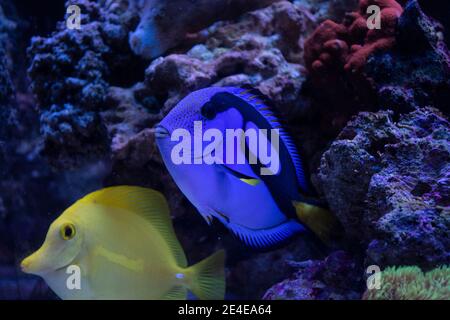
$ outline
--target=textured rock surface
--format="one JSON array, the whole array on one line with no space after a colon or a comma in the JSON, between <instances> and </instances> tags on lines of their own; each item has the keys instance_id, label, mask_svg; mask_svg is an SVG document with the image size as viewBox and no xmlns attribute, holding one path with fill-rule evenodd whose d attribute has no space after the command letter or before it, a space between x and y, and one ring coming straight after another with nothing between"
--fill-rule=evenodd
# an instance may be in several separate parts
<instances>
[{"instance_id":1,"label":"textured rock surface","mask_svg":"<svg viewBox=\"0 0 450 320\"><path fill-rule=\"evenodd\" d=\"M369 59L366 70L369 77L373 79L381 107L407 112L417 107L432 106L438 108L448 114L450 113L450 107L448 103L450 99L450 57L448 46L444 40L444 27L438 20L426 15L419 2L414 0L409 2L405 9L404 13L399 20L397 40L398 44L394 50L376 54ZM448 4L442 3L440 10L450 12Z\"/></svg>"},{"instance_id":2,"label":"textured rock surface","mask_svg":"<svg viewBox=\"0 0 450 320\"><path fill-rule=\"evenodd\" d=\"M449 82L449 65L448 34L444 27L446 21L444 12L449 12L448 2L427 1L408 1L403 11L395 1L361 1L359 12L350 13L341 24L328 20L321 24L305 44L305 64L311 75L311 82L315 89L320 89L321 94L314 97L324 104L335 105L346 105L351 114L356 111L383 108L389 108L406 112L408 107L432 105L442 110L447 109L450 89ZM369 4L377 4L382 8L381 30L368 30L363 13Z\"/></svg>"},{"instance_id":3,"label":"textured rock surface","mask_svg":"<svg viewBox=\"0 0 450 320\"><path fill-rule=\"evenodd\" d=\"M322 22L328 19L335 21L339 21L345 17L346 13L355 9L358 4L358 0L298 0L292 1L304 7L310 11L312 15L312 19L318 23Z\"/></svg>"},{"instance_id":4,"label":"textured rock surface","mask_svg":"<svg viewBox=\"0 0 450 320\"><path fill-rule=\"evenodd\" d=\"M288 109L299 107L298 94L304 78L301 64L303 52L301 42L303 35L311 31L314 26L301 8L286 1L282 1L267 8L249 13L244 16L237 22L220 22L205 31L206 35L205 43L193 47L187 54L179 55L174 54L154 61L146 71L146 84L160 94L168 97L165 103L165 110L169 109L186 94L194 90L211 85L233 85L252 84L273 99L278 106Z\"/></svg>"},{"instance_id":5,"label":"textured rock surface","mask_svg":"<svg viewBox=\"0 0 450 320\"><path fill-rule=\"evenodd\" d=\"M0 140L5 137L8 124L11 113L10 103L14 92L13 85L10 74L11 63L8 54L8 49L9 45L8 41L9 35L15 28L15 23L7 18L3 13L2 4L0 1Z\"/></svg>"},{"instance_id":6,"label":"textured rock surface","mask_svg":"<svg viewBox=\"0 0 450 320\"><path fill-rule=\"evenodd\" d=\"M178 100L193 90L210 85L253 84L274 99L279 107L290 112L303 108L304 102L298 97L304 77L301 64L303 36L311 32L315 25L310 18L310 13L302 7L286 1L279 2L268 8L246 14L236 22L220 22L200 33L205 42L195 46L185 54L174 54L153 61L145 72L145 83L139 83L139 74L144 74L144 62L132 56L125 36L136 23L137 16L133 6L126 6L127 2L122 1L108 9L88 1L78 1L83 13L81 31L66 30L62 24L50 38L34 38L29 51L32 62L29 71L34 91L43 111L62 109L71 104L78 114L93 112L102 114L102 122L109 131L109 142L101 148L95 138L83 142L86 149L105 150L116 150L116 144L124 141L160 120ZM65 167L77 165L74 161L82 160L83 156L66 158L65 154L86 153L74 147L69 153L65 144L58 143L51 139L51 150L43 149L54 165ZM60 126L54 125L55 131L47 137L61 136ZM72 146L81 145L82 140L74 133ZM132 85L131 89L119 89ZM47 114L43 122L51 116ZM121 108L129 110L122 113ZM55 159L56 154L63 155Z\"/></svg>"},{"instance_id":7,"label":"textured rock surface","mask_svg":"<svg viewBox=\"0 0 450 320\"><path fill-rule=\"evenodd\" d=\"M8 67L7 58L4 51L0 51L0 103L5 104L9 101L13 92L13 87L9 73Z\"/></svg>"},{"instance_id":8,"label":"textured rock surface","mask_svg":"<svg viewBox=\"0 0 450 320\"><path fill-rule=\"evenodd\" d=\"M10 4L3 0L1 1L0 2L0 48L2 48L2 51L8 52L11 48L12 44L9 40L9 39L16 29L17 27L17 22L12 19L11 18L6 16L5 12L4 7L8 6L9 8Z\"/></svg>"},{"instance_id":9,"label":"textured rock surface","mask_svg":"<svg viewBox=\"0 0 450 320\"><path fill-rule=\"evenodd\" d=\"M413 264L427 268L450 262L450 211L449 207L450 137L449 121L435 109L425 108L401 116L398 121L394 121L392 112L361 113L350 122L323 156L319 172L319 182L331 208L342 223L348 235L368 244L368 260L381 266Z\"/></svg>"},{"instance_id":10,"label":"textured rock surface","mask_svg":"<svg viewBox=\"0 0 450 320\"><path fill-rule=\"evenodd\" d=\"M93 112L87 112L68 104L64 104L63 106L53 105L48 111L44 111L41 115L41 133L45 142L43 151L56 166L64 162L65 167L75 167L78 163L82 163L93 159L97 159L106 153L107 140L106 129L100 121L99 116Z\"/></svg>"},{"instance_id":11,"label":"textured rock surface","mask_svg":"<svg viewBox=\"0 0 450 320\"><path fill-rule=\"evenodd\" d=\"M135 53L149 59L158 57L169 49L174 48L185 40L188 35L197 32L219 20L228 20L239 17L243 13L267 6L279 0L216 0L212 6L210 0L203 0L197 1L193 4L191 0L174 0L170 1L158 0L143 0L139 7L140 15L140 22L136 29L130 36L130 45Z\"/></svg>"},{"instance_id":12,"label":"textured rock surface","mask_svg":"<svg viewBox=\"0 0 450 320\"><path fill-rule=\"evenodd\" d=\"M82 0L70 3L79 5L82 13L80 30L67 29L64 22L59 23L57 30L49 38L33 37L28 56L32 58L29 74L32 80L32 88L37 97L43 114L42 120L45 134L47 147L43 150L52 160L53 164L62 167L78 166L84 164L75 162L82 159L87 150L96 150L96 154L105 154L109 147L103 138L98 139L98 130L89 130L79 135L82 122L88 121L93 125L97 116L91 113L108 108L107 99L110 86L134 84L143 72L144 66L132 53L128 45L128 34L138 22L137 11L130 1L117 1L106 6L103 2L86 1ZM72 130L68 129L60 110L67 109L70 104L73 116L80 118L71 120ZM78 152L81 157L71 157ZM64 143L71 139L70 146ZM54 122L63 121L62 126ZM49 121L54 124L48 126Z\"/></svg>"},{"instance_id":13,"label":"textured rock surface","mask_svg":"<svg viewBox=\"0 0 450 320\"><path fill-rule=\"evenodd\" d=\"M310 260L302 262L291 262L291 266L298 270L287 279L271 287L265 294L263 299L270 300L351 300L360 299L361 295L363 281L361 267L346 253L342 251L337 251L328 256L325 260L321 261L315 260Z\"/></svg>"},{"instance_id":14,"label":"textured rock surface","mask_svg":"<svg viewBox=\"0 0 450 320\"><path fill-rule=\"evenodd\" d=\"M12 111L10 104L14 91L8 68L7 61L4 51L0 50L0 141L6 138L7 130L10 124L9 124Z\"/></svg>"}]
</instances>

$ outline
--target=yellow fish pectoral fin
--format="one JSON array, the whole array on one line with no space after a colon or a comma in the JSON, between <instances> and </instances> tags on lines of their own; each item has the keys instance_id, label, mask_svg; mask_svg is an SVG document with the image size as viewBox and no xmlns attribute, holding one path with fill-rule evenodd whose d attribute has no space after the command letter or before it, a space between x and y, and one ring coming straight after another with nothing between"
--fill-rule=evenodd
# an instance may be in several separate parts
<instances>
[{"instance_id":1,"label":"yellow fish pectoral fin","mask_svg":"<svg viewBox=\"0 0 450 320\"><path fill-rule=\"evenodd\" d=\"M225 254L224 250L220 250L211 256L191 267L187 271L187 275L189 276L188 283L189 288L200 300L223 300L225 293L225 272L224 268L225 260Z\"/></svg>"},{"instance_id":2,"label":"yellow fish pectoral fin","mask_svg":"<svg viewBox=\"0 0 450 320\"><path fill-rule=\"evenodd\" d=\"M313 205L302 202L293 201L295 207L297 216L299 220L318 236L325 244L329 244L331 239L336 235L339 228L339 223L336 217L329 211L323 208Z\"/></svg>"},{"instance_id":3,"label":"yellow fish pectoral fin","mask_svg":"<svg viewBox=\"0 0 450 320\"><path fill-rule=\"evenodd\" d=\"M180 285L173 287L168 293L164 295L162 299L165 300L186 300L187 296L187 289L184 287Z\"/></svg>"},{"instance_id":4,"label":"yellow fish pectoral fin","mask_svg":"<svg viewBox=\"0 0 450 320\"><path fill-rule=\"evenodd\" d=\"M83 203L102 205L106 207L119 208L131 214L135 214L140 216L149 222L161 235L167 243L176 260L178 266L183 268L187 267L187 261L183 250L176 237L169 212L169 208L166 200L162 194L152 189L132 186L116 186L99 190L88 195L79 201Z\"/></svg>"}]
</instances>

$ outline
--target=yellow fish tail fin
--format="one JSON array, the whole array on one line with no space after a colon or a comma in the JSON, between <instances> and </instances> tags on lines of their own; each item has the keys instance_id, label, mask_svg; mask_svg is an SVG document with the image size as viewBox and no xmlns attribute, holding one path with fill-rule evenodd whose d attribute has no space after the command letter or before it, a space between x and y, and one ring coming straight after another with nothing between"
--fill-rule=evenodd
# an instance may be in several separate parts
<instances>
[{"instance_id":1,"label":"yellow fish tail fin","mask_svg":"<svg viewBox=\"0 0 450 320\"><path fill-rule=\"evenodd\" d=\"M225 293L225 272L224 268L225 258L225 254L224 250L220 250L208 258L189 268L189 273L192 275L190 281L189 289L201 300L223 300Z\"/></svg>"},{"instance_id":2,"label":"yellow fish tail fin","mask_svg":"<svg viewBox=\"0 0 450 320\"><path fill-rule=\"evenodd\" d=\"M183 286L176 286L170 290L163 298L163 300L186 300L187 294L187 289Z\"/></svg>"},{"instance_id":3,"label":"yellow fish tail fin","mask_svg":"<svg viewBox=\"0 0 450 320\"><path fill-rule=\"evenodd\" d=\"M323 208L317 206L302 202L298 202L294 201L293 203L296 209L296 213L299 220L318 236L325 244L329 244L331 240L336 233L339 228L339 223L335 216L329 211Z\"/></svg>"}]
</instances>

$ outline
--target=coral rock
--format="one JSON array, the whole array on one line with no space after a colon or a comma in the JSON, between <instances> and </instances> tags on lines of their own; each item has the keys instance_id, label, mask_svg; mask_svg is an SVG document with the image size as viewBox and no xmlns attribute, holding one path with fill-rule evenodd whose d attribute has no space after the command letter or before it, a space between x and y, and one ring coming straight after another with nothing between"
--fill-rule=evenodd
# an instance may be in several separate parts
<instances>
[{"instance_id":1,"label":"coral rock","mask_svg":"<svg viewBox=\"0 0 450 320\"><path fill-rule=\"evenodd\" d=\"M346 253L342 251L337 251L329 255L324 261L310 260L299 263L291 263L293 267L300 269L288 279L272 286L265 294L263 299L270 300L353 300L361 298L362 286L361 267Z\"/></svg>"},{"instance_id":2,"label":"coral rock","mask_svg":"<svg viewBox=\"0 0 450 320\"><path fill-rule=\"evenodd\" d=\"M309 72L309 83L312 89L310 94L324 106L324 113L335 111L331 116L335 118L340 117L345 119L344 123L349 119L348 115L353 115L356 111L367 110L373 110L377 108L377 97L373 81L366 73L367 60L378 52L384 52L392 48L396 42L395 35L397 23L403 9L395 0L361 0L357 11L349 12L341 23L328 20L324 21L305 42L304 56L305 65ZM373 5L378 6L381 10L381 29L369 29L368 24L373 13L367 13L367 8Z\"/></svg>"},{"instance_id":3,"label":"coral rock","mask_svg":"<svg viewBox=\"0 0 450 320\"><path fill-rule=\"evenodd\" d=\"M140 22L135 31L130 36L130 46L135 53L149 59L158 57L168 50L178 45L185 39L188 34L197 32L217 21L221 20L234 19L246 12L267 6L281 0L217 0L212 3L208 0L197 1L194 3L190 0L174 0L170 1L158 0L145 0L141 6L140 11Z\"/></svg>"},{"instance_id":4,"label":"coral rock","mask_svg":"<svg viewBox=\"0 0 450 320\"><path fill-rule=\"evenodd\" d=\"M427 268L450 262L450 212L449 208L450 134L448 120L435 109L425 108L401 116L399 121L395 122L392 117L392 112L382 111L375 113L361 113L350 122L323 156L318 176L319 185L328 201L330 207L340 220L348 235L368 244L368 260L381 266L388 265L411 264Z\"/></svg>"},{"instance_id":5,"label":"coral rock","mask_svg":"<svg viewBox=\"0 0 450 320\"><path fill-rule=\"evenodd\" d=\"M146 71L146 84L160 95L168 97L165 104L165 110L169 110L183 97L194 90L211 85L237 85L250 84L256 87L273 99L276 105L289 110L302 107L298 97L304 77L304 70L301 64L302 58L302 33L307 33L311 31L314 25L306 15L304 9L289 2L283 1L276 3L269 7L246 14L236 22L220 22L205 31L206 43L195 46L186 55L176 54L154 60Z\"/></svg>"},{"instance_id":6,"label":"coral rock","mask_svg":"<svg viewBox=\"0 0 450 320\"><path fill-rule=\"evenodd\" d=\"M96 2L87 0L69 1L79 6L82 14L80 31L67 29L64 22L59 23L56 31L49 37L34 37L28 50L31 62L28 72L32 81L31 86L38 99L40 109L43 114L41 124L46 147L44 151L54 165L61 167L81 162L87 151L98 150L92 154L101 155L97 151L109 149L108 141L100 132L105 125L98 116L98 112L107 108L108 89L113 85L124 85L137 83L137 74L143 76L144 68L140 60L135 58L128 45L128 34L138 21L138 13L133 1ZM54 121L64 121L59 110L55 109L53 105L63 106L70 105L78 117L74 122L89 118L88 123L99 125L98 129L83 130L83 135L92 134L83 138L88 148L80 148L80 136L68 137L78 133L82 127L81 123L68 125L64 122L58 124ZM83 155L76 158L77 151ZM52 111L58 114L52 115Z\"/></svg>"},{"instance_id":7,"label":"coral rock","mask_svg":"<svg viewBox=\"0 0 450 320\"><path fill-rule=\"evenodd\" d=\"M444 29L441 23L425 13L418 1L414 0L407 4L398 24L397 47L387 52L380 52L372 56L368 61L366 68L367 75L374 80L382 108L389 108L403 112L410 111L418 107L433 106L450 115L450 108L448 104L450 97L450 54L443 35ZM446 11L450 18L450 12L448 8L448 2L441 2L442 12Z\"/></svg>"},{"instance_id":8,"label":"coral rock","mask_svg":"<svg viewBox=\"0 0 450 320\"><path fill-rule=\"evenodd\" d=\"M322 72L329 70L333 72L344 70L350 72L361 72L365 64L368 57L373 53L379 50L386 50L392 47L395 42L395 31L397 22L402 12L402 8L395 0L361 0L359 6L359 10L348 14L343 24L338 24L330 20L323 22L306 42L305 47L305 57L306 65L313 75L320 76ZM380 13L381 17L381 29L369 29L367 20L371 16L367 12L367 8L372 5L376 5L381 9Z\"/></svg>"},{"instance_id":9,"label":"coral rock","mask_svg":"<svg viewBox=\"0 0 450 320\"><path fill-rule=\"evenodd\" d=\"M66 168L77 167L84 163L88 159L93 159L104 156L108 150L105 148L107 139L106 128L101 124L99 116L93 112L85 112L69 104L66 104L61 107L54 104L49 110L42 113L41 118L41 132L45 142L43 152L47 157L53 161L55 166L62 166Z\"/></svg>"}]
</instances>

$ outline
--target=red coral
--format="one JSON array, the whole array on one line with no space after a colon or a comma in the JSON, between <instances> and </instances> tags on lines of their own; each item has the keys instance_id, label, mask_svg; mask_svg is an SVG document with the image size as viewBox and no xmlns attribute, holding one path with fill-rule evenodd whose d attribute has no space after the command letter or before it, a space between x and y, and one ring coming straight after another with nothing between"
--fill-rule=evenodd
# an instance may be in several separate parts
<instances>
[{"instance_id":1,"label":"red coral","mask_svg":"<svg viewBox=\"0 0 450 320\"><path fill-rule=\"evenodd\" d=\"M374 52L380 50L386 50L392 47L395 43L395 31L398 19L403 10L400 4L393 0L360 0L358 11L347 14L343 23L339 24L329 20L324 21L315 31L305 44L305 59L306 65L312 75L330 75L343 70L347 72L357 73L361 72L369 56ZM371 14L367 14L367 8L371 5L377 5L381 10L381 29L374 29L370 30L367 26L367 20Z\"/></svg>"}]
</instances>

